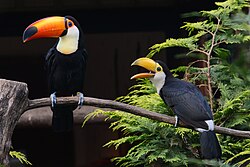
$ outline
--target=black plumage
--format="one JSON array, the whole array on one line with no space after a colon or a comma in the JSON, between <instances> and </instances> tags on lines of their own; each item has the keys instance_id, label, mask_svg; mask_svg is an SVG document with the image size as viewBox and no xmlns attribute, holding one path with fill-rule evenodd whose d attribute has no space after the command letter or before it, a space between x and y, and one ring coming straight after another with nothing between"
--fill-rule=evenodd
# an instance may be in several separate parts
<instances>
[{"instance_id":1,"label":"black plumage","mask_svg":"<svg viewBox=\"0 0 250 167\"><path fill-rule=\"evenodd\" d=\"M55 131L68 131L72 129L73 125L73 110L78 106L76 105L60 105L56 104L56 96L66 96L79 95L79 101L78 105L81 106L84 100L83 91L83 87L86 65L87 53L84 47L83 36L83 32L79 24L76 19L71 16L67 16L63 17L59 16L53 16L51 17L47 17L34 22L28 26L25 30L23 34L23 42L32 41L30 40L41 38L58 38L57 42L48 52L45 58L45 68L47 72L48 84L49 91L52 105L51 107L53 114L52 125Z\"/></svg>"},{"instance_id":2,"label":"black plumage","mask_svg":"<svg viewBox=\"0 0 250 167\"><path fill-rule=\"evenodd\" d=\"M84 79L86 66L87 53L84 47L83 40L83 33L78 22L72 17L66 15L66 17L73 21L79 30L79 38L78 49L73 53L66 55L60 52L56 48L58 42L49 50L46 56L45 61L45 68L47 72L48 83L49 93L52 94L56 91L56 96L70 96L75 95L79 92L83 92ZM54 130L59 132L62 131L68 131L72 129L73 123L73 110L76 109L77 105L56 105L50 108L53 110L52 126Z\"/></svg>"},{"instance_id":3,"label":"black plumage","mask_svg":"<svg viewBox=\"0 0 250 167\"><path fill-rule=\"evenodd\" d=\"M171 107L178 118L186 124L196 129L200 128L206 131L201 132L200 138L201 148L201 153L204 159L219 159L221 156L221 149L217 138L213 130L208 130L208 125L205 121L209 120L213 120L213 116L210 108L206 100L197 87L191 83L178 79L173 77L166 65L162 61L157 61L162 67L164 72L166 75L165 82L159 93L161 97L167 105Z\"/></svg>"},{"instance_id":4,"label":"black plumage","mask_svg":"<svg viewBox=\"0 0 250 167\"><path fill-rule=\"evenodd\" d=\"M68 96L75 95L79 92L83 92L84 77L85 73L86 63L86 58L87 54L84 48L80 48L75 52L69 55L64 55L56 50L55 46L51 48L46 57L46 68L48 80L48 86L50 95L56 91L56 96ZM66 104L68 105L56 105L51 108L53 112L52 126L55 131L67 131L72 129L73 123L73 111L78 105L72 105Z\"/></svg>"},{"instance_id":5,"label":"black plumage","mask_svg":"<svg viewBox=\"0 0 250 167\"><path fill-rule=\"evenodd\" d=\"M67 55L65 55L56 50L55 45L54 47L50 49L47 55L45 60L46 62L46 68L48 79L49 94L56 92L57 96L67 96L76 95L77 92L83 92L83 87L84 79L86 64L86 58L87 54L84 48L80 49L80 48L75 52L71 54Z\"/></svg>"}]
</instances>

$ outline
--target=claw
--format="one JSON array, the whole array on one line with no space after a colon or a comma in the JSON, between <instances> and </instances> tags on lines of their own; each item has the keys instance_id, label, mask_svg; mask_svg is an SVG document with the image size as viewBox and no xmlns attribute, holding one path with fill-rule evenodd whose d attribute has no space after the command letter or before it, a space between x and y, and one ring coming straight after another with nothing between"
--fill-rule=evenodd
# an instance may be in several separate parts
<instances>
[{"instance_id":1,"label":"claw","mask_svg":"<svg viewBox=\"0 0 250 167\"><path fill-rule=\"evenodd\" d=\"M52 93L50 96L52 109L54 107L57 101L56 98L56 92Z\"/></svg>"},{"instance_id":2,"label":"claw","mask_svg":"<svg viewBox=\"0 0 250 167\"><path fill-rule=\"evenodd\" d=\"M177 127L179 122L179 120L178 116L175 116L175 121L176 119L175 124L174 126Z\"/></svg>"},{"instance_id":3,"label":"claw","mask_svg":"<svg viewBox=\"0 0 250 167\"><path fill-rule=\"evenodd\" d=\"M77 95L79 99L78 103L79 109L83 106L84 98L84 97L83 93L79 92L78 91Z\"/></svg>"}]
</instances>

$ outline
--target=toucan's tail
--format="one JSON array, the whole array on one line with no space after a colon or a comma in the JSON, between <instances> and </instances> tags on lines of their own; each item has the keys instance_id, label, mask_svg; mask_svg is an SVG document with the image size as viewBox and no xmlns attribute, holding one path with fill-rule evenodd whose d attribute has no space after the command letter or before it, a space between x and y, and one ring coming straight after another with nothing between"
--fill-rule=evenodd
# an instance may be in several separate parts
<instances>
[{"instance_id":1,"label":"toucan's tail","mask_svg":"<svg viewBox=\"0 0 250 167\"><path fill-rule=\"evenodd\" d=\"M221 157L221 148L215 133L214 131L205 131L200 133L200 140L201 150L202 158L207 159L220 159Z\"/></svg>"},{"instance_id":2,"label":"toucan's tail","mask_svg":"<svg viewBox=\"0 0 250 167\"><path fill-rule=\"evenodd\" d=\"M55 132L67 132L72 130L73 126L73 110L76 108L70 105L56 105L52 108L51 108L53 112L52 123L52 127Z\"/></svg>"}]
</instances>

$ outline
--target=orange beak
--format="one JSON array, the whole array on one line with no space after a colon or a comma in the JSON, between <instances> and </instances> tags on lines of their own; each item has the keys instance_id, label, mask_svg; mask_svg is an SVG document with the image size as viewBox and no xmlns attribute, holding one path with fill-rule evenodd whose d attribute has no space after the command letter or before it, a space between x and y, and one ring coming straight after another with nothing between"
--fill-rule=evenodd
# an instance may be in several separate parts
<instances>
[{"instance_id":1,"label":"orange beak","mask_svg":"<svg viewBox=\"0 0 250 167\"><path fill-rule=\"evenodd\" d=\"M37 21L28 26L25 30L23 34L23 42L26 42L34 39L41 38L49 38L47 37L53 38L57 38L61 36L62 36L66 29L66 19L63 17L58 16L54 16L52 17L48 17Z\"/></svg>"}]
</instances>

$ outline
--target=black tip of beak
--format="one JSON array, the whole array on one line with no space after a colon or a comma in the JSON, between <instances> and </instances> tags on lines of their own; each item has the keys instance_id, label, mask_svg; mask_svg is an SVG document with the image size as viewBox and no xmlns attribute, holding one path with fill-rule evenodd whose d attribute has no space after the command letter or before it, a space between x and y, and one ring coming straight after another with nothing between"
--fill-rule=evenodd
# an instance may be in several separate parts
<instances>
[{"instance_id":1,"label":"black tip of beak","mask_svg":"<svg viewBox=\"0 0 250 167\"><path fill-rule=\"evenodd\" d=\"M24 42L27 41L28 37L29 38L38 32L38 29L35 27L33 26L29 28L24 31L23 36L23 40Z\"/></svg>"}]
</instances>

